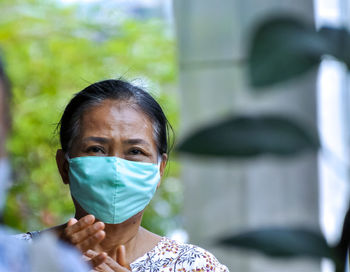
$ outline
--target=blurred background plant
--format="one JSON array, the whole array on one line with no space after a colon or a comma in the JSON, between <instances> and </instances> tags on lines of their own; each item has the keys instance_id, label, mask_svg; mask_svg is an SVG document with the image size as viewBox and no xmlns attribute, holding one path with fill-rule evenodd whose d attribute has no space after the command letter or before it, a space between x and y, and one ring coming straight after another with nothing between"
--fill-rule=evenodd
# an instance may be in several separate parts
<instances>
[{"instance_id":1,"label":"blurred background plant","mask_svg":"<svg viewBox=\"0 0 350 272\"><path fill-rule=\"evenodd\" d=\"M65 105L74 94L89 84L103 79L122 77L144 87L152 93L163 106L171 123L176 130L178 126L178 109L174 84L176 80L175 47L173 35L164 19L146 9L135 9L131 12L124 13L108 5L91 5L64 4L60 1L23 0L19 1L3 0L0 4L1 15L0 22L0 46L6 62L6 68L13 85L12 109L13 125L12 134L8 142L14 175L14 184L8 196L4 214L4 220L6 224L20 231L40 229L64 222L73 215L73 207L67 188L61 181L55 166L55 153L59 145L55 129ZM181 186L178 180L179 166L172 155L167 177L145 214L143 224L151 230L161 234L168 233L180 225L178 215L181 205Z\"/></svg>"},{"instance_id":2,"label":"blurred background plant","mask_svg":"<svg viewBox=\"0 0 350 272\"><path fill-rule=\"evenodd\" d=\"M248 71L250 82L256 93L271 91L267 86L284 83L307 72L318 66L324 57L334 57L345 64L349 70L350 58L348 51L350 44L350 34L345 28L323 27L318 31L301 20L290 16L281 16L266 19L258 24L255 30L251 35L251 42L248 54ZM321 146L317 128L307 127L297 120L278 115L269 114L253 116L232 115L225 120L212 122L196 130L186 137L178 146L178 151L198 156L253 159L259 156L269 154L283 159L308 151L318 151ZM349 229L350 225L350 208L348 208L339 242L335 245L329 245L321 232L309 229L303 226L299 227L265 227L247 231L222 238L217 243L230 247L256 251L274 258L309 257L317 259L327 258L333 261L337 272L346 271L347 255L350 239ZM323 146L322 154L328 156L335 156ZM338 165L344 163L337 160ZM311 89L306 91L315 91Z\"/></svg>"}]
</instances>

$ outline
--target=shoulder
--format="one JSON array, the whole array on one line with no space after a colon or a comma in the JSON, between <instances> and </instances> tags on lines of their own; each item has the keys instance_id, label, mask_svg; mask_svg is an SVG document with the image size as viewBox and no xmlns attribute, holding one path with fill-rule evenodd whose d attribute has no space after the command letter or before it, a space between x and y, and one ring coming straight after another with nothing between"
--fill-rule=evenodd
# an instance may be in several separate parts
<instances>
[{"instance_id":1,"label":"shoulder","mask_svg":"<svg viewBox=\"0 0 350 272\"><path fill-rule=\"evenodd\" d=\"M23 241L19 241L22 239L17 239L17 236L12 229L4 228L0 226L0 247L5 247L17 249L20 249L24 247L27 247L26 243L23 243ZM0 252L4 252L5 251L0 251Z\"/></svg>"},{"instance_id":2,"label":"shoulder","mask_svg":"<svg viewBox=\"0 0 350 272\"><path fill-rule=\"evenodd\" d=\"M189 269L194 269L197 271L228 271L227 266L222 265L213 254L206 250L202 248L195 245L179 243L175 241L172 243L176 244L179 249L179 254L177 258L178 263L180 267L186 270Z\"/></svg>"},{"instance_id":3,"label":"shoulder","mask_svg":"<svg viewBox=\"0 0 350 272\"><path fill-rule=\"evenodd\" d=\"M8 231L1 228L0 231L0 250L1 254L0 263L0 271L15 271L13 272L22 271L30 271L26 265L29 261L28 248L28 244L18 240L14 238L12 231Z\"/></svg>"},{"instance_id":4,"label":"shoulder","mask_svg":"<svg viewBox=\"0 0 350 272\"><path fill-rule=\"evenodd\" d=\"M22 233L14 235L13 234L13 238L15 238L19 240L31 242L34 239L38 237L39 237L40 233L39 231L34 231L32 232Z\"/></svg>"},{"instance_id":5,"label":"shoulder","mask_svg":"<svg viewBox=\"0 0 350 272\"><path fill-rule=\"evenodd\" d=\"M137 262L137 263L141 269L135 269L135 271L152 271L157 268L161 268L162 271L211 271L224 272L228 271L227 267L223 265L217 260L215 256L203 248L190 244L181 243L167 238L163 238L156 248L147 254L148 256L147 260L142 260L145 262Z\"/></svg>"},{"instance_id":6,"label":"shoulder","mask_svg":"<svg viewBox=\"0 0 350 272\"><path fill-rule=\"evenodd\" d=\"M34 241L38 239L43 235L48 233L52 233L56 235L56 236L60 236L66 226L66 224L61 224L63 225L54 226L54 227L38 231L30 231L25 233L21 233L13 235L12 236L17 239L20 240L30 242Z\"/></svg>"},{"instance_id":7,"label":"shoulder","mask_svg":"<svg viewBox=\"0 0 350 272\"><path fill-rule=\"evenodd\" d=\"M89 267L82 261L80 253L73 248L65 244L61 243L51 234L44 234L36 239L35 234L30 233L13 235L11 232L4 232L0 230L0 250L1 254L0 259L0 272L7 271L19 272L34 271L51 271L78 272L89 271ZM29 243L22 240L33 241Z\"/></svg>"}]
</instances>

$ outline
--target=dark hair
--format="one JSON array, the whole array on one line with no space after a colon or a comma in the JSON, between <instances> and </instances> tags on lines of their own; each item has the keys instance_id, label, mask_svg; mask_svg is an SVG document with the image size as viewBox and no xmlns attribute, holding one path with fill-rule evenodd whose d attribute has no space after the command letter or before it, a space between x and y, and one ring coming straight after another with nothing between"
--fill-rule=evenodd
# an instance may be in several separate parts
<instances>
[{"instance_id":1,"label":"dark hair","mask_svg":"<svg viewBox=\"0 0 350 272\"><path fill-rule=\"evenodd\" d=\"M140 88L122 80L116 80L110 79L94 83L77 93L73 97L66 107L57 128L59 127L60 141L63 151L68 152L70 151L72 143L78 135L80 122L81 117L88 108L99 105L106 99L121 100L134 102L150 119L153 125L154 135L157 147L157 150L160 155L164 153L169 153L170 149L168 146L169 134L169 130L173 132L172 128L167 119L161 107L151 95Z\"/></svg>"}]
</instances>

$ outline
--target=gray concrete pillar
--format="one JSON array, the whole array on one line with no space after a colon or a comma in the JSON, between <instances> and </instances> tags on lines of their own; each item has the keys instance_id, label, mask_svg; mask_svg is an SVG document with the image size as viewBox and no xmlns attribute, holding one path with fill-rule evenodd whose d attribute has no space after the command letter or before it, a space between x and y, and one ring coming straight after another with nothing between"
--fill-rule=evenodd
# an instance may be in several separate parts
<instances>
[{"instance_id":1,"label":"gray concrete pillar","mask_svg":"<svg viewBox=\"0 0 350 272\"><path fill-rule=\"evenodd\" d=\"M174 9L176 22L179 54L181 110L181 137L201 126L232 114L255 113L273 113L291 116L307 125L316 127L315 83L316 73L311 73L291 82L274 87L284 91L273 91L259 95L253 94L247 80L245 63L248 37L250 32L258 21L272 14L293 14L313 24L313 9L312 0L219 0L174 0ZM231 271L319 271L319 264L309 260L291 260L273 261L259 255L252 255L240 250L228 250L211 244L217 237L262 226L305 226L318 229L318 191L316 154L305 154L283 160L267 156L245 161L221 159L197 158L189 156L182 157L182 179L184 183L185 202L184 206L185 228L189 232L190 242L204 247L213 252L220 261L228 266Z\"/></svg>"}]
</instances>

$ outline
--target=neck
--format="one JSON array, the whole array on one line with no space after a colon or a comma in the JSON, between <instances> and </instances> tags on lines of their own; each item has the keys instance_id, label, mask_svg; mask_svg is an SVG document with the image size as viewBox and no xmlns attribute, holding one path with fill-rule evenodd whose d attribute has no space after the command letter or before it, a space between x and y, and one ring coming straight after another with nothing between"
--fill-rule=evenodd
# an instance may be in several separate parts
<instances>
[{"instance_id":1,"label":"neck","mask_svg":"<svg viewBox=\"0 0 350 272\"><path fill-rule=\"evenodd\" d=\"M144 250L143 245L147 236L148 231L147 231L140 227L143 214L143 210L129 219L119 224L105 224L105 230L106 235L105 239L101 242L95 250L99 252L105 252L116 261L117 253L117 248L122 245L125 245L126 261L129 263L134 262L133 261L144 254L143 250ZM78 209L76 211L76 218L79 219L87 214L80 214Z\"/></svg>"},{"instance_id":2,"label":"neck","mask_svg":"<svg viewBox=\"0 0 350 272\"><path fill-rule=\"evenodd\" d=\"M131 263L139 257L143 256L147 252L153 248L161 239L161 237L146 230L140 226L142 221L143 211L141 211L129 219L119 224L105 224L105 230L106 236L104 240L93 250L100 252L105 252L116 261L117 249L121 244L125 246L126 259L127 263ZM79 220L79 219L87 214L73 198L75 205L76 209L75 218Z\"/></svg>"},{"instance_id":3,"label":"neck","mask_svg":"<svg viewBox=\"0 0 350 272\"><path fill-rule=\"evenodd\" d=\"M111 256L113 256L112 252L116 251L117 247L124 244L126 252L128 256L128 251L132 251L141 237L143 232L140 226L142 218L143 212L140 212L126 221L119 224L105 224L106 237L100 244L100 250L107 252Z\"/></svg>"},{"instance_id":4,"label":"neck","mask_svg":"<svg viewBox=\"0 0 350 272\"><path fill-rule=\"evenodd\" d=\"M115 260L117 260L117 248L121 245L125 245L126 261L129 265L138 258L142 256L153 248L158 244L161 239L161 237L144 229L145 228L140 227L143 211L142 211L126 221L120 224L105 224L106 237L97 247L92 249L98 252L105 252L111 257ZM55 231L60 236L63 231L66 228L67 224L63 224L46 230L49 231ZM83 215L76 213L75 218L79 220Z\"/></svg>"}]
</instances>

